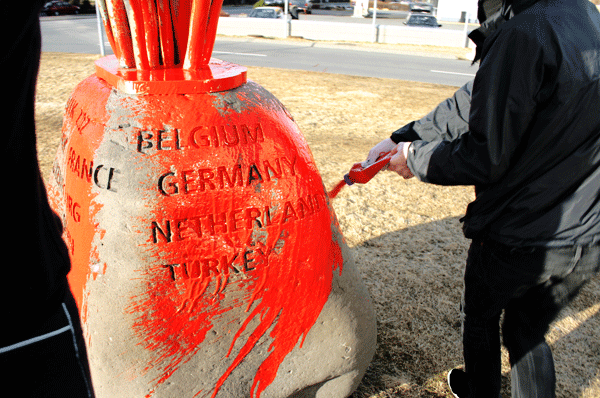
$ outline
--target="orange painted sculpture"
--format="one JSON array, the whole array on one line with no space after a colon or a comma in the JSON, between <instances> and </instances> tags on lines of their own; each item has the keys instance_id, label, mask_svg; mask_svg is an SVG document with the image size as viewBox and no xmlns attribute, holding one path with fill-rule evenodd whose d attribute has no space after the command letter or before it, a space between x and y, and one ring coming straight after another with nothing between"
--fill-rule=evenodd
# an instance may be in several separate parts
<instances>
[{"instance_id":1,"label":"orange painted sculpture","mask_svg":"<svg viewBox=\"0 0 600 398\"><path fill-rule=\"evenodd\" d=\"M49 190L54 209L62 216L73 269L68 277L82 316L97 397L346 397L356 388L373 354L375 345L375 318L368 295L350 257L308 145L286 108L265 89L246 79L246 68L211 58L221 2L188 0L170 1L108 0L99 2L114 55L96 61L96 72L77 86L66 107L62 137Z\"/></svg>"}]
</instances>

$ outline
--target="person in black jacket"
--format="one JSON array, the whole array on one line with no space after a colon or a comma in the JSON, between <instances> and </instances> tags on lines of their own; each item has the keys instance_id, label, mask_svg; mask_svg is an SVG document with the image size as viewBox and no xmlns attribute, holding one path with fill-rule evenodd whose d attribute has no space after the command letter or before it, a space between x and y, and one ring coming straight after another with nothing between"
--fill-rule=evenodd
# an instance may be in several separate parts
<instances>
[{"instance_id":1,"label":"person in black jacket","mask_svg":"<svg viewBox=\"0 0 600 398\"><path fill-rule=\"evenodd\" d=\"M499 397L501 373L499 319L504 310L502 336L510 356L512 397L555 397L555 373L552 352L543 337L558 314L577 294L585 282L598 273L600 261L600 15L596 7L587 0L515 0L493 1L479 0L479 18L489 20L470 36L477 42L477 57L481 62L472 87L471 96L463 95L459 106L450 107L448 123L438 108L438 122L422 124L412 123L397 131L372 149L366 162L391 149L394 155L388 168L406 178L417 177L420 181L442 185L475 185L476 197L462 218L464 235L472 240L464 275L463 320L463 347L465 371L454 369L447 375L451 390L456 397ZM469 114L467 127L460 121ZM461 118L451 109L460 109Z\"/></svg>"},{"instance_id":2,"label":"person in black jacket","mask_svg":"<svg viewBox=\"0 0 600 398\"><path fill-rule=\"evenodd\" d=\"M61 238L62 230L60 221L50 208L37 159L34 113L35 88L40 59L41 43L39 14L43 1L31 2L0 1L0 29L4 44L0 65L5 100L0 108L4 137L2 152L4 193L3 198L4 207L2 219L7 232L2 239L3 254L12 258L4 261L1 278L0 297L2 308L2 327L0 331L0 379L6 390L19 397L94 397L77 307L70 292L66 277L71 267L66 245Z\"/></svg>"}]
</instances>

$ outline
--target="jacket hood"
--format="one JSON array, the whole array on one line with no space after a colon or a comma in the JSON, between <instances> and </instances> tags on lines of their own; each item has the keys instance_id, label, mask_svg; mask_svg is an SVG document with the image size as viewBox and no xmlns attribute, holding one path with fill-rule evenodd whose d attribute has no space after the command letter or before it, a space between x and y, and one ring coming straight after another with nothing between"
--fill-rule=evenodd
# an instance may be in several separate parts
<instances>
[{"instance_id":1,"label":"jacket hood","mask_svg":"<svg viewBox=\"0 0 600 398\"><path fill-rule=\"evenodd\" d=\"M477 16L480 24L482 24L501 9L503 1L501 0L478 0L478 11Z\"/></svg>"},{"instance_id":2,"label":"jacket hood","mask_svg":"<svg viewBox=\"0 0 600 398\"><path fill-rule=\"evenodd\" d=\"M480 27L469 33L469 37L476 45L476 53L473 63L481 60L481 56L483 44L486 38L490 36L499 26L517 14L530 7L534 4L542 0L478 0L478 19L480 23Z\"/></svg>"},{"instance_id":3,"label":"jacket hood","mask_svg":"<svg viewBox=\"0 0 600 398\"><path fill-rule=\"evenodd\" d=\"M508 20L512 16L517 14L530 7L541 0L478 0L478 18L480 23L482 24L487 20L494 16L497 12L502 12Z\"/></svg>"}]
</instances>

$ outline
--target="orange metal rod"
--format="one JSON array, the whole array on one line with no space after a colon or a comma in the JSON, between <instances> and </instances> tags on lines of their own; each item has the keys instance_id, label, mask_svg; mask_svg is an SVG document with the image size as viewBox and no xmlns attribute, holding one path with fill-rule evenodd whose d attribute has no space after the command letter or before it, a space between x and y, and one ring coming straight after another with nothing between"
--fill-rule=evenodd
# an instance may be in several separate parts
<instances>
[{"instance_id":1,"label":"orange metal rod","mask_svg":"<svg viewBox=\"0 0 600 398\"><path fill-rule=\"evenodd\" d=\"M219 18L223 0L213 0L211 5L208 24L205 34L204 41L204 45L202 57L202 63L207 65L210 61L216 37L216 33L218 25Z\"/></svg>"},{"instance_id":2,"label":"orange metal rod","mask_svg":"<svg viewBox=\"0 0 600 398\"><path fill-rule=\"evenodd\" d=\"M108 17L108 13L106 4L105 0L97 0L98 8L103 21L107 37L112 48L117 58L121 58L120 51L118 51L112 31L110 20Z\"/></svg>"},{"instance_id":3,"label":"orange metal rod","mask_svg":"<svg viewBox=\"0 0 600 398\"><path fill-rule=\"evenodd\" d=\"M135 68L135 59L126 9L122 0L108 0L106 3L106 7L107 17L105 21L105 27L108 35L112 36L115 45L113 48L116 56L118 57L120 66L124 68Z\"/></svg>"},{"instance_id":4,"label":"orange metal rod","mask_svg":"<svg viewBox=\"0 0 600 398\"><path fill-rule=\"evenodd\" d=\"M173 25L169 0L157 0L158 27L162 60L162 65L166 68L172 68L175 64L175 47Z\"/></svg>"},{"instance_id":5,"label":"orange metal rod","mask_svg":"<svg viewBox=\"0 0 600 398\"><path fill-rule=\"evenodd\" d=\"M146 45L144 29L144 22L141 8L137 0L123 0L123 3L127 12L127 14L132 41L136 68L139 70L149 70L149 64L146 49Z\"/></svg>"},{"instance_id":6,"label":"orange metal rod","mask_svg":"<svg viewBox=\"0 0 600 398\"><path fill-rule=\"evenodd\" d=\"M150 70L151 69L161 68L159 35L158 26L158 17L156 7L154 1L142 0L138 0L139 2L142 13L144 37L148 62Z\"/></svg>"},{"instance_id":7,"label":"orange metal rod","mask_svg":"<svg viewBox=\"0 0 600 398\"><path fill-rule=\"evenodd\" d=\"M206 0L193 0L191 17L190 18L190 28L188 42L183 69L194 70L200 69L204 65L203 60L203 47L210 8L210 3Z\"/></svg>"},{"instance_id":8,"label":"orange metal rod","mask_svg":"<svg viewBox=\"0 0 600 398\"><path fill-rule=\"evenodd\" d=\"M183 63L188 43L189 26L190 22L192 5L192 0L171 0L170 4L175 44L175 56L177 64Z\"/></svg>"}]
</instances>

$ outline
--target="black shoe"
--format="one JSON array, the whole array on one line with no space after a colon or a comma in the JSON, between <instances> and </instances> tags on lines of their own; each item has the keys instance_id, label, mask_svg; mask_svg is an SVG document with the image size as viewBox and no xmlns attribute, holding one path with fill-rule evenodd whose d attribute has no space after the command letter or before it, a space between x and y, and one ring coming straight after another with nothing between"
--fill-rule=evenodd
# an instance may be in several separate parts
<instances>
[{"instance_id":1,"label":"black shoe","mask_svg":"<svg viewBox=\"0 0 600 398\"><path fill-rule=\"evenodd\" d=\"M452 369L448 374L447 378L449 387L454 397L459 398L464 398L468 397L469 393L468 379L467 375L463 370L457 369Z\"/></svg>"}]
</instances>

